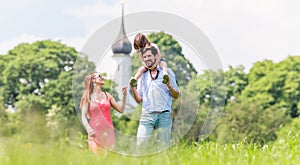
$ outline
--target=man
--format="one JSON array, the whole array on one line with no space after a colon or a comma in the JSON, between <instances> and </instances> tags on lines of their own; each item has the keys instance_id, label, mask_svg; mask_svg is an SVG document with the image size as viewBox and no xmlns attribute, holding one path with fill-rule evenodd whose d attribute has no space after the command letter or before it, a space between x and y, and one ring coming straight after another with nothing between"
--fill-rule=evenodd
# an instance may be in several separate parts
<instances>
[{"instance_id":1,"label":"man","mask_svg":"<svg viewBox=\"0 0 300 165\"><path fill-rule=\"evenodd\" d=\"M168 73L170 78L166 84L162 83L163 75L162 69L158 65L158 67L148 71L144 72L138 82L137 88L130 86L134 97L137 102L142 104L142 112L139 124L137 135L137 147L145 147L149 140L154 130L157 129L157 133L158 139L162 147L168 147L170 144L172 121L171 114L172 98L178 98L179 94L178 88L173 71L169 68ZM155 64L157 52L156 48L152 46L153 47L146 48L142 51L142 55L143 59L149 69Z\"/></svg>"}]
</instances>

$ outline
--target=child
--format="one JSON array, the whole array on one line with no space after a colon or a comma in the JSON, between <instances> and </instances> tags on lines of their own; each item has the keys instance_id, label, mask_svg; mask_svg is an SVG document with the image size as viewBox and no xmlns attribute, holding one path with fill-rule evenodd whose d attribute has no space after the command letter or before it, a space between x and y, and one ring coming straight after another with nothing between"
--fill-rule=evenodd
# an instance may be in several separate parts
<instances>
[{"instance_id":1,"label":"child","mask_svg":"<svg viewBox=\"0 0 300 165\"><path fill-rule=\"evenodd\" d=\"M162 56L157 45L153 43L150 42L146 36L140 33L139 33L135 36L134 41L134 49L137 50L140 55L140 59L143 65L138 70L133 79L131 79L130 84L135 87L137 86L137 81L146 70L147 72L147 69L151 69L155 68L159 65L162 68L163 72L163 83L166 84L169 80L168 71L168 67L166 62L162 60ZM150 47L153 46L157 49L158 53L157 54L157 59L154 65L150 68L147 67L143 59L141 54L141 50L147 47Z\"/></svg>"}]
</instances>

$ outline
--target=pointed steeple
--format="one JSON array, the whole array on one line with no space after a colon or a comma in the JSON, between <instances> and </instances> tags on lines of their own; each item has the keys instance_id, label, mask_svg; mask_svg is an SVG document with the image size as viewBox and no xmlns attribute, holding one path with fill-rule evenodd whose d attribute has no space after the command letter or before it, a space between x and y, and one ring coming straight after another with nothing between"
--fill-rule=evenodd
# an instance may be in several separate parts
<instances>
[{"instance_id":1,"label":"pointed steeple","mask_svg":"<svg viewBox=\"0 0 300 165\"><path fill-rule=\"evenodd\" d=\"M126 35L124 24L124 2L122 2L122 17L121 28L119 34L114 43L112 46L112 50L114 54L124 54L129 55L132 50L132 46L129 40Z\"/></svg>"}]
</instances>

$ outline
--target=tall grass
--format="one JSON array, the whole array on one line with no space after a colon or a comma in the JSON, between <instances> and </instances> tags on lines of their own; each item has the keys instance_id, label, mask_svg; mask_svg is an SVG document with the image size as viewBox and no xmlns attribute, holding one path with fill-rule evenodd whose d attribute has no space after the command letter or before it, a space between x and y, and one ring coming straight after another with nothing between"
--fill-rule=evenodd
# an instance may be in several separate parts
<instances>
[{"instance_id":1,"label":"tall grass","mask_svg":"<svg viewBox=\"0 0 300 165\"><path fill-rule=\"evenodd\" d=\"M70 164L74 165L93 164L118 164L122 165L125 164L168 164L208 164L212 165L217 164L286 164L299 164L300 160L300 134L288 134L287 136L271 144L260 146L259 145L242 142L234 144L219 144L212 142L201 142L193 144L179 143L173 146L167 151L148 156L136 157L127 156L112 152L107 151L103 151L96 155L89 151L86 144L71 142L67 139L63 139L56 141L46 141L43 143L34 143L23 140L21 136L17 136L9 138L0 138L0 165L33 165L37 164L50 165L65 165Z\"/></svg>"}]
</instances>

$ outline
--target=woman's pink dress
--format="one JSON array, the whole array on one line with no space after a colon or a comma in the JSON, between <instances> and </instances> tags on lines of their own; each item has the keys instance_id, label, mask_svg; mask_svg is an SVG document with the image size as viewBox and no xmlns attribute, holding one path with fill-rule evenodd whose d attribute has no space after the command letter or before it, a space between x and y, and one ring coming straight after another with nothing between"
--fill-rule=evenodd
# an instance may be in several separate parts
<instances>
[{"instance_id":1,"label":"woman's pink dress","mask_svg":"<svg viewBox=\"0 0 300 165\"><path fill-rule=\"evenodd\" d=\"M114 144L114 137L115 137L114 133L114 129L112 119L110 113L110 102L105 92L106 98L100 103L99 103L95 101L91 101L88 112L90 119L89 124L95 132L97 136L93 137L89 136L89 140L93 140L94 141L100 146L104 148L112 148Z\"/></svg>"}]
</instances>

